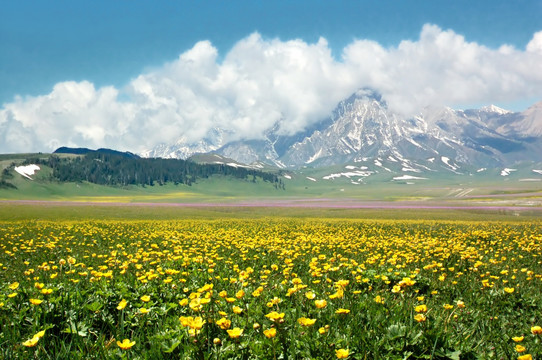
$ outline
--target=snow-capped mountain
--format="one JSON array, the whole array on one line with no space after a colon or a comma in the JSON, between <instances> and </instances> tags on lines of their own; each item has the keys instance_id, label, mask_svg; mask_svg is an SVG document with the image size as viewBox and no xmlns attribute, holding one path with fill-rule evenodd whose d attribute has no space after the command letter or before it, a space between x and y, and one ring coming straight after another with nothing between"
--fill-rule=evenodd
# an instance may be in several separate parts
<instances>
[{"instance_id":1,"label":"snow-capped mountain","mask_svg":"<svg viewBox=\"0 0 542 360\"><path fill-rule=\"evenodd\" d=\"M406 117L389 110L385 102L378 93L364 88L338 104L332 115L302 132L291 136L278 135L279 123L266 132L264 139L223 143L226 130L216 129L203 140L194 144L188 144L182 139L172 145L163 144L143 155L155 157L174 157L185 158L196 153L213 152L246 164L261 162L284 168L317 167L351 163L369 162L387 170L393 168L408 172L438 171L443 169L456 173L479 168L510 166L519 161L541 161L542 139L542 101L522 113L515 113L490 105L477 110L455 110L450 108L429 106L421 110L417 116ZM395 165L387 168L386 163Z\"/></svg>"}]
</instances>

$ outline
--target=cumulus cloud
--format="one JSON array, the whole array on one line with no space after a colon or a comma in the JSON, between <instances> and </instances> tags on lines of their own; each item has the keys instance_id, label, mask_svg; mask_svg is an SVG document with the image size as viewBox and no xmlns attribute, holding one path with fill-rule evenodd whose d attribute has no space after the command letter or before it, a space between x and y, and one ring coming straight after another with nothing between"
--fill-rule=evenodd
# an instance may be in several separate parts
<instances>
[{"instance_id":1,"label":"cumulus cloud","mask_svg":"<svg viewBox=\"0 0 542 360\"><path fill-rule=\"evenodd\" d=\"M257 32L239 41L221 60L216 48L208 41L201 41L172 61L159 68L140 75L131 81L122 90L111 87L96 88L89 82L59 82L48 95L19 98L0 109L0 152L50 151L59 146L107 147L138 152L149 149L160 143L173 143L182 137L189 142L198 142L214 128L224 129L228 140L259 138L267 129L278 124L281 134L293 134L328 116L338 102L362 87L370 87L380 91L391 109L407 115L416 114L423 106L505 102L542 96L542 32L536 32L524 51L505 44L495 50L473 42L450 30L443 30L434 25L425 25L416 41L405 40L393 47L385 47L374 41L359 39L345 47L339 59L333 57L327 41L322 38L311 44L301 40L264 39Z\"/></svg>"}]
</instances>

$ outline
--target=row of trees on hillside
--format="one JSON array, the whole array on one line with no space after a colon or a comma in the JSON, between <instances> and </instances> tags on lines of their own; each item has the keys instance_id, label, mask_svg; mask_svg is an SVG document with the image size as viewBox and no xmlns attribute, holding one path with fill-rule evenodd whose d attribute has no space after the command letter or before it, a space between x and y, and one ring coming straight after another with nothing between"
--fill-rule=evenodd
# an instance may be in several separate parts
<instances>
[{"instance_id":1,"label":"row of trees on hillside","mask_svg":"<svg viewBox=\"0 0 542 360\"><path fill-rule=\"evenodd\" d=\"M58 181L73 182L80 182L85 181L102 185L135 185L152 186L156 184L161 185L169 183L192 185L198 178L207 178L214 175L222 175L255 182L259 179L273 184L276 188L284 189L284 183L275 174L242 167L234 167L221 164L201 164L190 161L174 159L126 157L122 155L98 152L90 152L83 156L73 157L59 157L54 155L46 159L28 159L27 162L41 163L52 168L52 177Z\"/></svg>"}]
</instances>

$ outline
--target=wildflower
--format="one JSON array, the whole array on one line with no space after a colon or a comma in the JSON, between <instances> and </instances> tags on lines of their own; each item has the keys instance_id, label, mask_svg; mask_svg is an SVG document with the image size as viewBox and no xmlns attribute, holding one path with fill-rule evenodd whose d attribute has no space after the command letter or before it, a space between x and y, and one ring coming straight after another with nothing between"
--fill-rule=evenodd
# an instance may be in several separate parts
<instances>
[{"instance_id":1,"label":"wildflower","mask_svg":"<svg viewBox=\"0 0 542 360\"><path fill-rule=\"evenodd\" d=\"M122 299L118 305L117 308L117 310L121 310L125 308L127 304L127 301L124 299Z\"/></svg>"},{"instance_id":2,"label":"wildflower","mask_svg":"<svg viewBox=\"0 0 542 360\"><path fill-rule=\"evenodd\" d=\"M425 315L420 313L420 314L415 315L414 318L416 321L420 323L420 322L424 322L426 321L426 317Z\"/></svg>"},{"instance_id":3,"label":"wildflower","mask_svg":"<svg viewBox=\"0 0 542 360\"><path fill-rule=\"evenodd\" d=\"M185 298L181 300L180 299L179 304L180 306L184 306L188 305L189 301L187 298Z\"/></svg>"},{"instance_id":4,"label":"wildflower","mask_svg":"<svg viewBox=\"0 0 542 360\"><path fill-rule=\"evenodd\" d=\"M129 349L134 346L136 342L135 341L131 341L128 339L124 339L122 342L118 341L117 340L117 344L122 350L126 350Z\"/></svg>"},{"instance_id":5,"label":"wildflower","mask_svg":"<svg viewBox=\"0 0 542 360\"><path fill-rule=\"evenodd\" d=\"M16 296L17 296L18 293L16 292L12 292L14 293L10 293L8 296L8 298L12 298Z\"/></svg>"},{"instance_id":6,"label":"wildflower","mask_svg":"<svg viewBox=\"0 0 542 360\"><path fill-rule=\"evenodd\" d=\"M150 309L148 309L144 307L140 308L139 310L141 314L146 314L150 312Z\"/></svg>"},{"instance_id":7,"label":"wildflower","mask_svg":"<svg viewBox=\"0 0 542 360\"><path fill-rule=\"evenodd\" d=\"M513 341L518 343L523 341L524 340L524 336L521 336L517 337L512 337L512 339Z\"/></svg>"},{"instance_id":8,"label":"wildflower","mask_svg":"<svg viewBox=\"0 0 542 360\"><path fill-rule=\"evenodd\" d=\"M340 308L336 310L335 313L338 314L347 314L351 311L348 309L346 309Z\"/></svg>"},{"instance_id":9,"label":"wildflower","mask_svg":"<svg viewBox=\"0 0 542 360\"><path fill-rule=\"evenodd\" d=\"M52 289L44 288L42 290L41 288L41 293L45 295L51 294L53 291Z\"/></svg>"},{"instance_id":10,"label":"wildflower","mask_svg":"<svg viewBox=\"0 0 542 360\"><path fill-rule=\"evenodd\" d=\"M259 329L261 325L258 323L254 323L253 326L254 331L255 330Z\"/></svg>"},{"instance_id":11,"label":"wildflower","mask_svg":"<svg viewBox=\"0 0 542 360\"><path fill-rule=\"evenodd\" d=\"M515 349L518 353L521 353L526 351L526 348L523 346L519 344L516 344Z\"/></svg>"},{"instance_id":12,"label":"wildflower","mask_svg":"<svg viewBox=\"0 0 542 360\"><path fill-rule=\"evenodd\" d=\"M245 293L245 291L244 290L240 290L236 293L235 297L238 299L240 299L244 297Z\"/></svg>"},{"instance_id":13,"label":"wildflower","mask_svg":"<svg viewBox=\"0 0 542 360\"><path fill-rule=\"evenodd\" d=\"M538 335L542 334L542 328L539 326L535 326L531 327L531 333L534 335Z\"/></svg>"},{"instance_id":14,"label":"wildflower","mask_svg":"<svg viewBox=\"0 0 542 360\"><path fill-rule=\"evenodd\" d=\"M426 305L424 304L420 305L419 305L415 307L415 311L418 313L424 313L428 311L426 310L428 310Z\"/></svg>"},{"instance_id":15,"label":"wildflower","mask_svg":"<svg viewBox=\"0 0 542 360\"><path fill-rule=\"evenodd\" d=\"M234 313L239 315L240 314L244 311L243 310L241 307L237 306L233 306L232 309Z\"/></svg>"},{"instance_id":16,"label":"wildflower","mask_svg":"<svg viewBox=\"0 0 542 360\"><path fill-rule=\"evenodd\" d=\"M273 321L276 321L284 319L285 313L279 313L275 311L272 312L266 315L265 316L269 319Z\"/></svg>"},{"instance_id":17,"label":"wildflower","mask_svg":"<svg viewBox=\"0 0 542 360\"><path fill-rule=\"evenodd\" d=\"M221 345L221 339L219 338L214 338L213 340L213 344L217 345Z\"/></svg>"},{"instance_id":18,"label":"wildflower","mask_svg":"<svg viewBox=\"0 0 542 360\"><path fill-rule=\"evenodd\" d=\"M19 282L15 282L13 283L8 286L10 288L8 289L15 290L19 287Z\"/></svg>"},{"instance_id":19,"label":"wildflower","mask_svg":"<svg viewBox=\"0 0 542 360\"><path fill-rule=\"evenodd\" d=\"M443 305L444 309L448 310L453 309L453 305L449 304L445 304Z\"/></svg>"},{"instance_id":20,"label":"wildflower","mask_svg":"<svg viewBox=\"0 0 542 360\"><path fill-rule=\"evenodd\" d=\"M465 308L465 305L463 301L459 300L456 303L457 307L460 308Z\"/></svg>"},{"instance_id":21,"label":"wildflower","mask_svg":"<svg viewBox=\"0 0 542 360\"><path fill-rule=\"evenodd\" d=\"M391 291L393 292L391 293L397 293L401 292L401 286L397 285L393 286L393 287Z\"/></svg>"},{"instance_id":22,"label":"wildflower","mask_svg":"<svg viewBox=\"0 0 542 360\"><path fill-rule=\"evenodd\" d=\"M314 325L314 324L316 321L316 319L312 319L303 317L298 319L298 323L302 326L308 327Z\"/></svg>"},{"instance_id":23,"label":"wildflower","mask_svg":"<svg viewBox=\"0 0 542 360\"><path fill-rule=\"evenodd\" d=\"M327 331L328 330L324 327L320 327L318 330L319 334L322 335L326 333Z\"/></svg>"},{"instance_id":24,"label":"wildflower","mask_svg":"<svg viewBox=\"0 0 542 360\"><path fill-rule=\"evenodd\" d=\"M337 359L346 359L349 355L349 350L347 349L338 349L335 351Z\"/></svg>"},{"instance_id":25,"label":"wildflower","mask_svg":"<svg viewBox=\"0 0 542 360\"><path fill-rule=\"evenodd\" d=\"M40 338L42 338L45 334L45 330L42 330L37 333L30 339L22 343L23 346L28 347L32 347L36 346Z\"/></svg>"},{"instance_id":26,"label":"wildflower","mask_svg":"<svg viewBox=\"0 0 542 360\"><path fill-rule=\"evenodd\" d=\"M379 304L384 304L384 299L379 295L377 295L374 299L375 302Z\"/></svg>"},{"instance_id":27,"label":"wildflower","mask_svg":"<svg viewBox=\"0 0 542 360\"><path fill-rule=\"evenodd\" d=\"M40 338L36 337L34 337L22 343L23 346L28 347L32 347L36 346Z\"/></svg>"},{"instance_id":28,"label":"wildflower","mask_svg":"<svg viewBox=\"0 0 542 360\"><path fill-rule=\"evenodd\" d=\"M34 299L33 298L29 299L29 300L32 305L40 305L43 301L44 300L38 299Z\"/></svg>"},{"instance_id":29,"label":"wildflower","mask_svg":"<svg viewBox=\"0 0 542 360\"><path fill-rule=\"evenodd\" d=\"M228 335L233 339L239 338L243 333L243 329L241 329L237 327L234 328L230 330L227 330Z\"/></svg>"},{"instance_id":30,"label":"wildflower","mask_svg":"<svg viewBox=\"0 0 542 360\"><path fill-rule=\"evenodd\" d=\"M505 287L504 290L505 292L510 294L514 292L515 290L515 288L513 287Z\"/></svg>"},{"instance_id":31,"label":"wildflower","mask_svg":"<svg viewBox=\"0 0 542 360\"><path fill-rule=\"evenodd\" d=\"M264 335L268 338L272 338L276 336L276 328L271 328L263 331Z\"/></svg>"},{"instance_id":32,"label":"wildflower","mask_svg":"<svg viewBox=\"0 0 542 360\"><path fill-rule=\"evenodd\" d=\"M522 355L517 358L517 360L532 360L532 355L530 354L524 354L526 355Z\"/></svg>"},{"instance_id":33,"label":"wildflower","mask_svg":"<svg viewBox=\"0 0 542 360\"><path fill-rule=\"evenodd\" d=\"M327 301L325 300L315 300L315 306L319 309L321 309L327 306Z\"/></svg>"},{"instance_id":34,"label":"wildflower","mask_svg":"<svg viewBox=\"0 0 542 360\"><path fill-rule=\"evenodd\" d=\"M316 297L316 293L315 295L312 291L309 291L305 293L306 298L310 300L314 299Z\"/></svg>"},{"instance_id":35,"label":"wildflower","mask_svg":"<svg viewBox=\"0 0 542 360\"><path fill-rule=\"evenodd\" d=\"M229 329L231 325L231 321L223 317L222 318L216 321L216 323L221 329L225 330Z\"/></svg>"},{"instance_id":36,"label":"wildflower","mask_svg":"<svg viewBox=\"0 0 542 360\"><path fill-rule=\"evenodd\" d=\"M150 296L148 295L145 295L141 296L140 300L144 302L149 302L150 300Z\"/></svg>"}]
</instances>

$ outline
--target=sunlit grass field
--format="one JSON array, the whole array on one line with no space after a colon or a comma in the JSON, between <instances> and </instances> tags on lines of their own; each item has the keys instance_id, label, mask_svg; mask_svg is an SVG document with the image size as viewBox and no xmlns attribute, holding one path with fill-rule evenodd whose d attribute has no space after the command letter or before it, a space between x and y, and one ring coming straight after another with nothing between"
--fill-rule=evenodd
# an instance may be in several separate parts
<instances>
[{"instance_id":1,"label":"sunlit grass field","mask_svg":"<svg viewBox=\"0 0 542 360\"><path fill-rule=\"evenodd\" d=\"M67 220L42 220L29 216L0 222L0 359L460 359L520 359L541 358L542 341L542 235L539 221L398 220L319 217L261 217L233 219L232 209L202 212L186 209L182 219L139 220L134 218L110 220L72 216ZM190 218L189 211L202 215L200 219Z\"/></svg>"}]
</instances>

